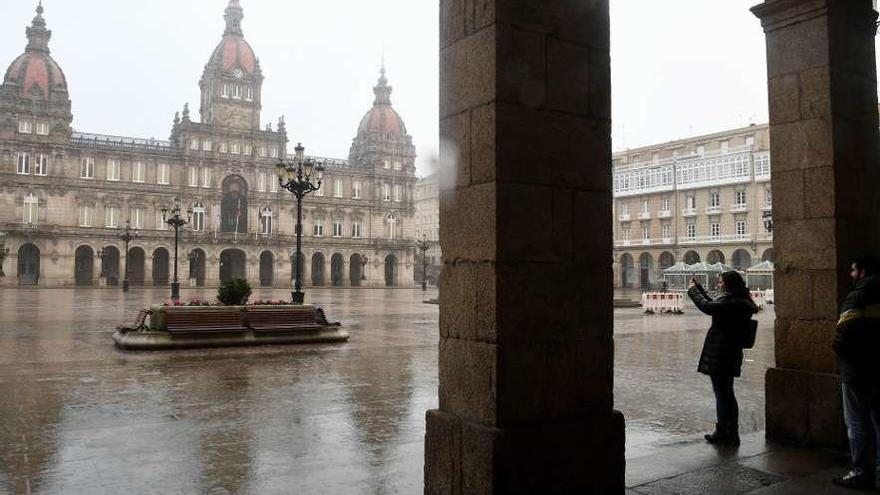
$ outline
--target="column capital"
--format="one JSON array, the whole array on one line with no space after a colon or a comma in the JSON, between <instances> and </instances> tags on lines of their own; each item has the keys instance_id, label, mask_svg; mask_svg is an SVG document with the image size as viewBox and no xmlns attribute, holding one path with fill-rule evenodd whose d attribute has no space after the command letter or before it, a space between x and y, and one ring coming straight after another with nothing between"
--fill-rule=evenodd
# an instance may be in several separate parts
<instances>
[{"instance_id":1,"label":"column capital","mask_svg":"<svg viewBox=\"0 0 880 495\"><path fill-rule=\"evenodd\" d=\"M876 34L878 14L875 9L872 0L765 0L764 2L751 8L752 13L760 19L765 32L768 32L828 15L832 12L842 14L847 18L846 22L862 28L867 29Z\"/></svg>"}]
</instances>

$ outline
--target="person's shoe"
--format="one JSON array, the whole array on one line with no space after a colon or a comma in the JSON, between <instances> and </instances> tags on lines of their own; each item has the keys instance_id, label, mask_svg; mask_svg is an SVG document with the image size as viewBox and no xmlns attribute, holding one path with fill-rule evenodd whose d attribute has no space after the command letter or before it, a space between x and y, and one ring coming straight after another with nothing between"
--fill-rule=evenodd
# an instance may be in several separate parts
<instances>
[{"instance_id":1,"label":"person's shoe","mask_svg":"<svg viewBox=\"0 0 880 495\"><path fill-rule=\"evenodd\" d=\"M728 435L727 428L723 425L716 423L715 431L713 433L704 435L706 441L711 444L719 444L724 443Z\"/></svg>"},{"instance_id":2,"label":"person's shoe","mask_svg":"<svg viewBox=\"0 0 880 495\"><path fill-rule=\"evenodd\" d=\"M740 446L740 439L738 431L738 425L732 425L728 427L726 440L723 443L734 446Z\"/></svg>"},{"instance_id":3,"label":"person's shoe","mask_svg":"<svg viewBox=\"0 0 880 495\"><path fill-rule=\"evenodd\" d=\"M850 472L843 476L834 478L830 481L836 485L847 488L856 489L875 489L875 480L867 476L850 471Z\"/></svg>"}]
</instances>

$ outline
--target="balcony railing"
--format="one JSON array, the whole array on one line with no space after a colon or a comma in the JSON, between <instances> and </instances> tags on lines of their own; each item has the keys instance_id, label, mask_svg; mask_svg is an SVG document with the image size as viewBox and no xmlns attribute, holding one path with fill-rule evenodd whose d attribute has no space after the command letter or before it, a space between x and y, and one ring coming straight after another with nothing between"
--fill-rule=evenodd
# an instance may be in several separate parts
<instances>
[{"instance_id":1,"label":"balcony railing","mask_svg":"<svg viewBox=\"0 0 880 495\"><path fill-rule=\"evenodd\" d=\"M624 213L619 215L619 221L623 222L632 220L630 214Z\"/></svg>"},{"instance_id":2,"label":"balcony railing","mask_svg":"<svg viewBox=\"0 0 880 495\"><path fill-rule=\"evenodd\" d=\"M729 243L736 243L751 242L753 238L753 234L731 234L733 235L703 236L687 237L680 239L680 244L706 244Z\"/></svg>"},{"instance_id":3,"label":"balcony railing","mask_svg":"<svg viewBox=\"0 0 880 495\"><path fill-rule=\"evenodd\" d=\"M734 204L730 206L730 211L735 213L738 212L744 212L748 210L747 204L742 203L744 204Z\"/></svg>"},{"instance_id":4,"label":"balcony railing","mask_svg":"<svg viewBox=\"0 0 880 495\"><path fill-rule=\"evenodd\" d=\"M758 235L758 241L773 241L773 234L772 232L766 233L768 232L765 232Z\"/></svg>"},{"instance_id":5,"label":"balcony railing","mask_svg":"<svg viewBox=\"0 0 880 495\"><path fill-rule=\"evenodd\" d=\"M667 209L665 210L660 210L658 213L658 218L667 218L671 217L671 211Z\"/></svg>"},{"instance_id":6,"label":"balcony railing","mask_svg":"<svg viewBox=\"0 0 880 495\"><path fill-rule=\"evenodd\" d=\"M682 215L685 216L695 216L696 214L696 208L686 208L682 210Z\"/></svg>"},{"instance_id":7,"label":"balcony railing","mask_svg":"<svg viewBox=\"0 0 880 495\"><path fill-rule=\"evenodd\" d=\"M707 206L705 209L706 214L717 214L721 213L721 207L719 206Z\"/></svg>"},{"instance_id":8,"label":"balcony railing","mask_svg":"<svg viewBox=\"0 0 880 495\"><path fill-rule=\"evenodd\" d=\"M644 220L652 218L650 212L640 212L639 215L639 219Z\"/></svg>"}]
</instances>

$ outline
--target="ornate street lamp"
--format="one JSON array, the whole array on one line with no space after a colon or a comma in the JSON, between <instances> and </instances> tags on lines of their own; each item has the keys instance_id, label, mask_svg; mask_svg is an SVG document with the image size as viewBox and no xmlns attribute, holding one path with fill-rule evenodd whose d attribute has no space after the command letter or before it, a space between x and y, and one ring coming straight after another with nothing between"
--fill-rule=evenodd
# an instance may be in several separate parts
<instances>
[{"instance_id":1,"label":"ornate street lamp","mask_svg":"<svg viewBox=\"0 0 880 495\"><path fill-rule=\"evenodd\" d=\"M416 242L419 251L421 251L422 261L422 273L421 290L426 292L427 284L427 264L426 251L430 248L430 244L426 238L426 234L423 234L423 239Z\"/></svg>"},{"instance_id":2,"label":"ornate street lamp","mask_svg":"<svg viewBox=\"0 0 880 495\"><path fill-rule=\"evenodd\" d=\"M128 220L122 232L117 237L124 242L125 257L124 270L124 275L122 289L125 292L129 291L129 272L128 268L129 250L129 243L137 237L137 232L132 233L130 225L130 220ZM102 264L102 274L103 272L103 262Z\"/></svg>"},{"instance_id":3,"label":"ornate street lamp","mask_svg":"<svg viewBox=\"0 0 880 495\"><path fill-rule=\"evenodd\" d=\"M9 248L5 245L5 241L2 240L5 238L6 234L5 232L0 232L0 278L6 277L3 268L4 261L7 256L9 252Z\"/></svg>"},{"instance_id":4,"label":"ornate street lamp","mask_svg":"<svg viewBox=\"0 0 880 495\"><path fill-rule=\"evenodd\" d=\"M762 215L763 224L766 231L772 235L773 227L772 211L764 211Z\"/></svg>"},{"instance_id":5,"label":"ornate street lamp","mask_svg":"<svg viewBox=\"0 0 880 495\"><path fill-rule=\"evenodd\" d=\"M179 300L180 296L180 286L178 278L178 255L179 229L183 226L189 224L192 220L192 209L186 209L187 217L185 221L181 216L181 212L179 203L175 203L174 207L170 211L170 216L168 215L169 211L165 206L161 209L163 221L173 228L175 232L174 245L174 267L173 280L171 286L171 299L175 301Z\"/></svg>"},{"instance_id":6,"label":"ornate street lamp","mask_svg":"<svg viewBox=\"0 0 880 495\"><path fill-rule=\"evenodd\" d=\"M299 142L295 149L295 159L291 162L285 162L281 159L276 165L276 169L280 186L294 194L297 201L297 219L295 231L296 236L295 270L294 290L292 294L292 304L304 304L304 294L302 290L302 255L301 248L302 226L302 201L305 195L320 189L324 171L323 167L315 164L304 156L304 148ZM316 182L311 182L314 174Z\"/></svg>"}]
</instances>

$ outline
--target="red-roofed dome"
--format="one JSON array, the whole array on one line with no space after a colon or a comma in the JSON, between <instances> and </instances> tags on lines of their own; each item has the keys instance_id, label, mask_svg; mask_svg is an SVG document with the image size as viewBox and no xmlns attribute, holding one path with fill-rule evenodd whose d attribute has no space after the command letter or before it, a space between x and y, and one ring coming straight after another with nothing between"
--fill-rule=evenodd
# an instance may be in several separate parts
<instances>
[{"instance_id":1,"label":"red-roofed dome","mask_svg":"<svg viewBox=\"0 0 880 495\"><path fill-rule=\"evenodd\" d=\"M238 0L230 0L224 15L226 23L226 28L222 39L212 54L209 64L219 66L225 71L229 71L240 68L252 76L258 68L258 61L250 44L244 39L241 27L241 22L244 16L243 11Z\"/></svg>"},{"instance_id":2,"label":"red-roofed dome","mask_svg":"<svg viewBox=\"0 0 880 495\"><path fill-rule=\"evenodd\" d=\"M27 36L29 41L25 53L14 60L7 70L4 79L4 86L18 86L18 95L23 96L32 96L48 100L51 92L55 90L67 91L66 79L60 67L49 54L48 43L52 33L46 27L46 23L42 16L43 9L40 5L30 27L27 28Z\"/></svg>"},{"instance_id":3,"label":"red-roofed dome","mask_svg":"<svg viewBox=\"0 0 880 495\"><path fill-rule=\"evenodd\" d=\"M232 70L237 67L241 68L249 74L253 74L256 67L256 58L253 50L247 41L241 35L225 35L212 55L211 62L222 66L224 70Z\"/></svg>"},{"instance_id":4,"label":"red-roofed dome","mask_svg":"<svg viewBox=\"0 0 880 495\"><path fill-rule=\"evenodd\" d=\"M365 115L361 121L358 130L358 137L364 137L373 134L378 134L384 136L404 137L407 133L405 125L399 114L392 108L390 98L392 87L388 86L384 68L383 67L377 86L374 87L374 92L376 96L373 106Z\"/></svg>"}]
</instances>

